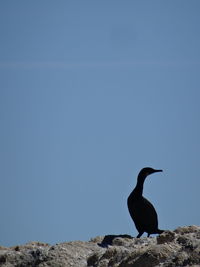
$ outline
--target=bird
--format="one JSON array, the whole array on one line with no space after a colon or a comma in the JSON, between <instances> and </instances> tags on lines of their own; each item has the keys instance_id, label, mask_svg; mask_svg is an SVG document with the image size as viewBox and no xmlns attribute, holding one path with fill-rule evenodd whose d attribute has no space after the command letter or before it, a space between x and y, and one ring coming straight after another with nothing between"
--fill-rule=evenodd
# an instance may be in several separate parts
<instances>
[{"instance_id":1,"label":"bird","mask_svg":"<svg viewBox=\"0 0 200 267\"><path fill-rule=\"evenodd\" d=\"M129 196L127 200L128 210L138 232L137 238L139 238L144 234L142 233L146 232L148 237L152 234L160 234L165 231L163 230L158 229L158 218L157 213L154 207L147 199L143 197L143 188L144 182L147 176L154 173L158 172L162 172L162 170L157 170L149 167L145 167L139 172L137 180L137 183L135 187Z\"/></svg>"}]
</instances>

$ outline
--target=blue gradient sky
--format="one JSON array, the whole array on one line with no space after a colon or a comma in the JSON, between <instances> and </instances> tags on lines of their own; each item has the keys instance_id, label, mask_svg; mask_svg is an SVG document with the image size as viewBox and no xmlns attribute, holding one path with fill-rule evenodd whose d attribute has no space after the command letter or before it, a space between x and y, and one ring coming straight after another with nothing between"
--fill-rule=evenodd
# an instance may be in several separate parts
<instances>
[{"instance_id":1,"label":"blue gradient sky","mask_svg":"<svg viewBox=\"0 0 200 267\"><path fill-rule=\"evenodd\" d=\"M200 2L195 0L143 1L53 1L49 0L35 1L13 1L1 0L0 5L0 121L1 125L0 138L0 177L1 181L0 192L1 213L0 228L0 245L10 246L34 240L52 243L73 240L87 240L97 235L114 234L130 234L134 237L137 233L128 213L126 202L127 197L135 185L138 172L144 166L163 168L164 172L150 176L146 182L144 192L158 210L160 229L173 229L179 226L200 224L199 202L200 128L200 29Z\"/></svg>"}]
</instances>

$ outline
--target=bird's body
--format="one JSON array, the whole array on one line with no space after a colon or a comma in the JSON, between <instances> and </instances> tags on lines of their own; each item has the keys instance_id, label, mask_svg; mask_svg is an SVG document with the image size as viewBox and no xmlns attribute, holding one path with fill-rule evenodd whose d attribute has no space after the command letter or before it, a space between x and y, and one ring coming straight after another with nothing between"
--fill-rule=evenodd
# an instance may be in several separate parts
<instances>
[{"instance_id":1,"label":"bird's body","mask_svg":"<svg viewBox=\"0 0 200 267\"><path fill-rule=\"evenodd\" d=\"M155 170L151 168L145 168L140 171L138 178L136 186L129 196L127 201L129 213L135 224L136 228L137 229L139 233L137 237L139 237L145 232L147 232L148 236L150 236L150 234L159 234L163 232L163 230L158 229L158 219L156 211L152 204L145 198L142 196L143 192L143 186L145 179L148 175L153 173L163 171L161 170Z\"/></svg>"}]
</instances>

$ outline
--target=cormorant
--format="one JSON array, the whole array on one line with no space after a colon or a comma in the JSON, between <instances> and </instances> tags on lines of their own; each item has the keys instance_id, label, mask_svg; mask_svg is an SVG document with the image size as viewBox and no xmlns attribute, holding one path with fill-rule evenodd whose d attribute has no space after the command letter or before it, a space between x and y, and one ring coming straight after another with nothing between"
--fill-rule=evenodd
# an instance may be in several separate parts
<instances>
[{"instance_id":1,"label":"cormorant","mask_svg":"<svg viewBox=\"0 0 200 267\"><path fill-rule=\"evenodd\" d=\"M137 236L137 238L141 237L144 232L148 233L148 237L152 234L160 234L165 230L162 230L158 229L158 220L156 211L152 204L145 198L142 196L143 192L143 185L146 178L149 175L156 172L162 172L162 170L156 170L152 168L146 167L141 170L138 175L137 182L136 186L129 196L127 200L128 208L130 215L133 220L135 224L135 226L139 233Z\"/></svg>"}]
</instances>

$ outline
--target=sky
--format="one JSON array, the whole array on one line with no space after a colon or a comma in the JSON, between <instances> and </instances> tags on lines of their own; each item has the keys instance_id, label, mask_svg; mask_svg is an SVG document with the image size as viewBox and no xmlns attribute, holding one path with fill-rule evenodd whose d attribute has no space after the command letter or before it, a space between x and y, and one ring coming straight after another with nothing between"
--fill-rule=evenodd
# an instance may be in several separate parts
<instances>
[{"instance_id":1,"label":"sky","mask_svg":"<svg viewBox=\"0 0 200 267\"><path fill-rule=\"evenodd\" d=\"M148 166L159 169L163 169L163 173L157 173L147 178L144 188L144 196L150 200L157 210L160 229L173 230L179 226L200 225L199 201L200 131L200 48L200 1L172 0L96 1L10 0L0 0L0 127L0 208L1 212L0 229L0 246L11 246L34 241L46 242L52 244L73 240L88 240L96 236L110 234L129 234L136 237L137 232L127 210L127 197L135 186L138 173L141 168Z\"/></svg>"}]
</instances>

